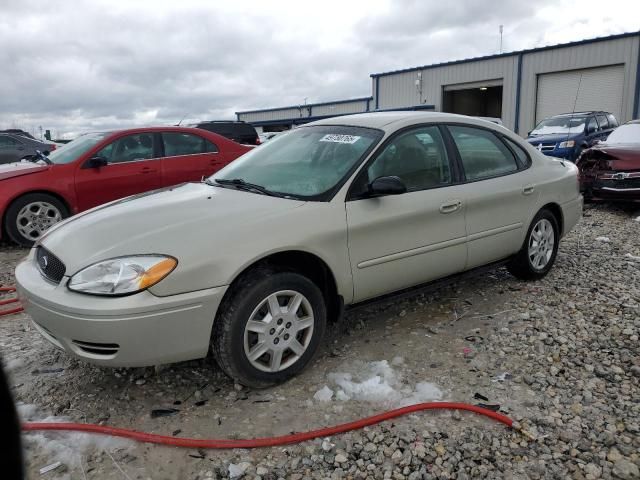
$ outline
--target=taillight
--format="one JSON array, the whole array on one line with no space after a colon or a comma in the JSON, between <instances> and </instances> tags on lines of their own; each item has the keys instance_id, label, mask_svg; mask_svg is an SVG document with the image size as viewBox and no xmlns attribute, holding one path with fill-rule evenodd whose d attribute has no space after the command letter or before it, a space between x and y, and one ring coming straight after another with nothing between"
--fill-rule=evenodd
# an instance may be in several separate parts
<instances>
[{"instance_id":1,"label":"taillight","mask_svg":"<svg viewBox=\"0 0 640 480\"><path fill-rule=\"evenodd\" d=\"M49 145L50 148L49 149L50 152L54 152L52 151L56 150L56 145L54 144Z\"/></svg>"},{"instance_id":2,"label":"taillight","mask_svg":"<svg viewBox=\"0 0 640 480\"><path fill-rule=\"evenodd\" d=\"M260 138L258 137L256 137L255 143L256 145L260 145L261 143Z\"/></svg>"}]
</instances>

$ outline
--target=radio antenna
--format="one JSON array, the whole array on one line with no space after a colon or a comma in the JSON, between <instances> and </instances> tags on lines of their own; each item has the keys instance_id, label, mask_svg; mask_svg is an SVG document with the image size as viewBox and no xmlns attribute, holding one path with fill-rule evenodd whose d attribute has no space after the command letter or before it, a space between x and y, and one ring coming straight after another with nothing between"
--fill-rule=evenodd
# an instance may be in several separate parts
<instances>
[{"instance_id":1,"label":"radio antenna","mask_svg":"<svg viewBox=\"0 0 640 480\"><path fill-rule=\"evenodd\" d=\"M581 84L583 73L580 73L579 81L575 97L571 116L569 119L567 132L566 143L568 140L570 135L573 116L575 113Z\"/></svg>"}]
</instances>

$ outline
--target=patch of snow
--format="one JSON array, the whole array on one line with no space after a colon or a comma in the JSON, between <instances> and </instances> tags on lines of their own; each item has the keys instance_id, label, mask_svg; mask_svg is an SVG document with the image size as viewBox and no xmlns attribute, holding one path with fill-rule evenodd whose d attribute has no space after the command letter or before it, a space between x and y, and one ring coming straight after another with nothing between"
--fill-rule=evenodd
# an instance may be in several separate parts
<instances>
[{"instance_id":1,"label":"patch of snow","mask_svg":"<svg viewBox=\"0 0 640 480\"><path fill-rule=\"evenodd\" d=\"M23 432L23 444L26 450L31 456L35 454L46 457L49 464L59 461L70 468L82 468L82 457L97 451L103 451L112 452L116 450L129 449L133 447L134 443L128 439L78 432L42 432ZM70 418L49 416L43 419L39 418L37 406L30 404L17 404L17 411L23 421L49 422L69 422Z\"/></svg>"},{"instance_id":2,"label":"patch of snow","mask_svg":"<svg viewBox=\"0 0 640 480\"><path fill-rule=\"evenodd\" d=\"M339 401L347 401L352 400L386 404L390 406L402 406L442 399L443 393L436 385L426 382L420 382L413 386L403 384L402 373L394 369L386 360L365 363L357 362L349 368L355 373L345 372L337 372L328 374L329 380L337 386L335 398ZM394 359L391 364L404 365L404 359L401 363Z\"/></svg>"},{"instance_id":3,"label":"patch of snow","mask_svg":"<svg viewBox=\"0 0 640 480\"><path fill-rule=\"evenodd\" d=\"M12 371L21 367L24 365L24 360L21 358L13 358L5 362L5 370L8 371Z\"/></svg>"},{"instance_id":4,"label":"patch of snow","mask_svg":"<svg viewBox=\"0 0 640 480\"><path fill-rule=\"evenodd\" d=\"M609 237L603 236L599 236L601 237L596 237L595 240L598 241L606 243L609 243L610 241Z\"/></svg>"},{"instance_id":5,"label":"patch of snow","mask_svg":"<svg viewBox=\"0 0 640 480\"><path fill-rule=\"evenodd\" d=\"M636 256L631 254L632 253L626 253L624 256L633 260L637 260L640 261L640 256Z\"/></svg>"},{"instance_id":6,"label":"patch of snow","mask_svg":"<svg viewBox=\"0 0 640 480\"><path fill-rule=\"evenodd\" d=\"M404 358L399 356L397 356L392 359L391 364L393 366L400 366L404 364Z\"/></svg>"},{"instance_id":7,"label":"patch of snow","mask_svg":"<svg viewBox=\"0 0 640 480\"><path fill-rule=\"evenodd\" d=\"M633 219L635 222L640 222L640 216L637 217Z\"/></svg>"},{"instance_id":8,"label":"patch of snow","mask_svg":"<svg viewBox=\"0 0 640 480\"><path fill-rule=\"evenodd\" d=\"M17 412L22 421L27 421L32 420L35 418L37 411L37 405L20 403L15 406L17 411Z\"/></svg>"},{"instance_id":9,"label":"patch of snow","mask_svg":"<svg viewBox=\"0 0 640 480\"><path fill-rule=\"evenodd\" d=\"M496 376L491 380L494 382L503 382L506 380L510 380L512 377L512 375L508 372L504 372Z\"/></svg>"},{"instance_id":10,"label":"patch of snow","mask_svg":"<svg viewBox=\"0 0 640 480\"><path fill-rule=\"evenodd\" d=\"M238 464L230 463L228 467L229 477L232 479L239 478L243 476L249 468L251 464L247 462L242 462Z\"/></svg>"},{"instance_id":11,"label":"patch of snow","mask_svg":"<svg viewBox=\"0 0 640 480\"><path fill-rule=\"evenodd\" d=\"M315 393L313 398L318 401L323 402L327 402L331 401L332 398L334 393L332 389L325 385L322 389L319 390Z\"/></svg>"}]
</instances>

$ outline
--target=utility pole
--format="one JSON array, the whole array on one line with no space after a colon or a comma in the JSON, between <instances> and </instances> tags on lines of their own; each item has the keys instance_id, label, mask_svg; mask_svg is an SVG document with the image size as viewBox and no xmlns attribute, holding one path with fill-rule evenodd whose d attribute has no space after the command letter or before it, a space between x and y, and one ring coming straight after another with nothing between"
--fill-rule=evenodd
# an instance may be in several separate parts
<instances>
[{"instance_id":1,"label":"utility pole","mask_svg":"<svg viewBox=\"0 0 640 480\"><path fill-rule=\"evenodd\" d=\"M499 53L502 53L503 47L503 24L499 25L499 32L500 38L499 49Z\"/></svg>"}]
</instances>

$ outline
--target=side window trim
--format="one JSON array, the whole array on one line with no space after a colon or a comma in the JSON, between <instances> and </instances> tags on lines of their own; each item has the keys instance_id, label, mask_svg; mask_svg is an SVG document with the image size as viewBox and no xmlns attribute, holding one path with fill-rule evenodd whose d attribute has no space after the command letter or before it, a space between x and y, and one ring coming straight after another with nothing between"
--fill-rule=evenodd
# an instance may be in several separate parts
<instances>
[{"instance_id":1,"label":"side window trim","mask_svg":"<svg viewBox=\"0 0 640 480\"><path fill-rule=\"evenodd\" d=\"M511 149L507 143L502 140L502 134L491 129L482 126L453 122L442 123L442 127L446 128L447 132L450 137L456 152L456 156L460 163L463 179L460 183L473 183L502 177L518 173L526 169L521 168L517 156ZM498 141L502 143L512 154L517 168L513 171L475 179L467 179L466 174L459 150L449 129L450 126L457 126L461 127L474 128L488 132L494 135ZM527 155L530 161L532 159ZM531 162L530 164L527 168L531 167Z\"/></svg>"},{"instance_id":2,"label":"side window trim","mask_svg":"<svg viewBox=\"0 0 640 480\"><path fill-rule=\"evenodd\" d=\"M447 157L451 174L451 181L445 185L439 185L422 189L410 190L405 193L412 193L440 188L444 188L452 186L459 182L456 181L458 170L455 160L451 157L450 150L450 146L448 140L443 133L440 123L433 122L433 123L414 124L396 131L377 147L373 153L362 166L355 176L349 187L346 197L345 202L352 201L361 200L369 198L354 194L354 186L360 181L361 177L365 176L368 169L379 157L392 142L402 135L412 130L417 130L423 128L436 127L441 134Z\"/></svg>"}]
</instances>

